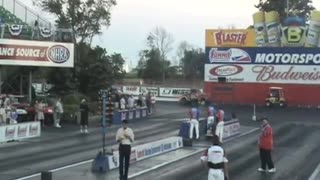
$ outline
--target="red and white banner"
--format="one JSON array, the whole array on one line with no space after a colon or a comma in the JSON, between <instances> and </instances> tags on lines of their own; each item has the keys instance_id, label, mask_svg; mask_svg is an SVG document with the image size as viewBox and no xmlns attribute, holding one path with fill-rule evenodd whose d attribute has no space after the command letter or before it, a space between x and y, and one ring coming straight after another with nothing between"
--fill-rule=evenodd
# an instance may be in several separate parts
<instances>
[{"instance_id":1,"label":"red and white banner","mask_svg":"<svg viewBox=\"0 0 320 180\"><path fill-rule=\"evenodd\" d=\"M60 67L74 67L74 44L70 43L47 42L39 41L30 41L18 40L4 39L0 39L0 64L3 65L26 66L37 66Z\"/></svg>"},{"instance_id":2,"label":"red and white banner","mask_svg":"<svg viewBox=\"0 0 320 180\"><path fill-rule=\"evenodd\" d=\"M139 95L140 93L140 87L138 86L124 86L123 85L122 90L124 94L127 94L132 95L130 94L135 95Z\"/></svg>"},{"instance_id":3,"label":"red and white banner","mask_svg":"<svg viewBox=\"0 0 320 180\"><path fill-rule=\"evenodd\" d=\"M320 84L320 67L309 65L292 65L254 64L205 64L205 82L218 82L218 77L225 77L227 82L234 82L239 83L243 82L254 83L272 83L295 84Z\"/></svg>"}]
</instances>

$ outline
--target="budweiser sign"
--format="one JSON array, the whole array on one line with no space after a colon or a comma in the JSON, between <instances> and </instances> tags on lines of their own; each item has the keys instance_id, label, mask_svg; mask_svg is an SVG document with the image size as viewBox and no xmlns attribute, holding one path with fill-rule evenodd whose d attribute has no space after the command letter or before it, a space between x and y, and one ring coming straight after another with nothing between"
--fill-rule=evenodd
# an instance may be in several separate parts
<instances>
[{"instance_id":1,"label":"budweiser sign","mask_svg":"<svg viewBox=\"0 0 320 180\"><path fill-rule=\"evenodd\" d=\"M251 64L238 64L233 69L229 68L235 65L215 64L205 64L205 82L218 82L218 77L222 76L226 77L227 82L235 82L239 83L243 82L248 83L271 83L294 84L320 84L320 68L316 66L306 65L273 65ZM228 73L223 71L223 73L216 70L222 67L228 67Z\"/></svg>"},{"instance_id":2,"label":"budweiser sign","mask_svg":"<svg viewBox=\"0 0 320 180\"><path fill-rule=\"evenodd\" d=\"M294 66L290 66L287 70L283 71L277 70L274 65L270 65L266 66L254 66L252 69L253 72L257 74L256 79L257 82L263 81L262 82L283 81L319 81L320 79L320 70L316 68L312 68L312 71L308 72L303 71L299 70L299 68Z\"/></svg>"},{"instance_id":3,"label":"budweiser sign","mask_svg":"<svg viewBox=\"0 0 320 180\"><path fill-rule=\"evenodd\" d=\"M70 43L43 42L37 41L31 41L0 39L0 63L3 65L9 65L32 66L38 66L61 67L74 67L74 45Z\"/></svg>"}]
</instances>

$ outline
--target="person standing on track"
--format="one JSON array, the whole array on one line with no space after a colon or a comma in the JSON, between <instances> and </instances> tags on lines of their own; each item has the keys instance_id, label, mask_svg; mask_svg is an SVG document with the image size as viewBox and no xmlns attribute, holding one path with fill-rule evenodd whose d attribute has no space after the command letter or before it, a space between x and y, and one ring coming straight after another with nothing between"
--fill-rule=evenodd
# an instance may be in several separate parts
<instances>
[{"instance_id":1,"label":"person standing on track","mask_svg":"<svg viewBox=\"0 0 320 180\"><path fill-rule=\"evenodd\" d=\"M267 118L264 118L262 122L261 128L262 128L259 139L258 143L259 145L259 149L260 155L261 167L257 170L260 172L267 172L266 167L268 164L268 172L276 172L276 169L272 160L271 153L271 152L273 148L273 132L272 128L269 123Z\"/></svg>"},{"instance_id":2,"label":"person standing on track","mask_svg":"<svg viewBox=\"0 0 320 180\"><path fill-rule=\"evenodd\" d=\"M208 111L207 126L207 134L214 134L215 132L216 127L215 126L216 122L215 124L215 116L216 112L214 107L212 103L210 103L210 105L208 107Z\"/></svg>"},{"instance_id":3,"label":"person standing on track","mask_svg":"<svg viewBox=\"0 0 320 180\"><path fill-rule=\"evenodd\" d=\"M206 165L205 166L209 168L208 176L208 180L227 180L229 179L228 166L228 160L226 156L225 150L221 147L220 143L219 138L217 135L213 135L212 141L213 145L205 151L203 156L201 158L201 162Z\"/></svg>"},{"instance_id":4,"label":"person standing on track","mask_svg":"<svg viewBox=\"0 0 320 180\"><path fill-rule=\"evenodd\" d=\"M199 124L200 112L198 107L194 104L192 108L191 107L189 114L190 112L190 124L189 135L190 139L193 139L193 134L195 128L196 134L196 139L199 139Z\"/></svg>"},{"instance_id":5,"label":"person standing on track","mask_svg":"<svg viewBox=\"0 0 320 180\"><path fill-rule=\"evenodd\" d=\"M122 127L119 129L118 130L116 136L116 140L119 144L119 168L120 180L128 180L128 175L130 159L131 151L131 145L134 140L134 134L131 128L128 127L128 122L127 120L123 120L122 123Z\"/></svg>"},{"instance_id":6,"label":"person standing on track","mask_svg":"<svg viewBox=\"0 0 320 180\"><path fill-rule=\"evenodd\" d=\"M86 133L87 135L88 131L88 121L89 111L89 107L87 101L84 99L81 100L80 109L80 133Z\"/></svg>"},{"instance_id":7,"label":"person standing on track","mask_svg":"<svg viewBox=\"0 0 320 180\"><path fill-rule=\"evenodd\" d=\"M214 133L218 136L219 136L221 144L223 142L223 138L224 124L224 111L220 109L220 110L217 111L217 115L216 119L217 119L216 131L215 132L217 133Z\"/></svg>"}]
</instances>

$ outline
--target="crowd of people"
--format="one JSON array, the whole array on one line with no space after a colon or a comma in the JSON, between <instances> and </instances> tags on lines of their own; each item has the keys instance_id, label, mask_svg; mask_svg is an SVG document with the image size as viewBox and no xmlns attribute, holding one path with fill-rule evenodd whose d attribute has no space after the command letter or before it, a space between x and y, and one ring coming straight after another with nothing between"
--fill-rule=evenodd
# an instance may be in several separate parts
<instances>
[{"instance_id":1,"label":"crowd of people","mask_svg":"<svg viewBox=\"0 0 320 180\"><path fill-rule=\"evenodd\" d=\"M119 104L118 106L120 110L124 110L133 109L139 107L147 107L148 111L149 115L150 114L155 111L155 107L156 99L155 95L150 92L149 92L145 94L141 93L138 97L136 101L135 97L131 94L132 95L122 94L117 94L116 97L116 104L120 103Z\"/></svg>"}]
</instances>

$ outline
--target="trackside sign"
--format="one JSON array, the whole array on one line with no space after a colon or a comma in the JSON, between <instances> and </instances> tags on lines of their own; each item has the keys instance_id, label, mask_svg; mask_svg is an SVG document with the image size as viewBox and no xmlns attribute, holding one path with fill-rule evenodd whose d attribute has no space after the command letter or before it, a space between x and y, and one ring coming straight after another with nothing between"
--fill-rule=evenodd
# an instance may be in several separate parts
<instances>
[{"instance_id":1,"label":"trackside sign","mask_svg":"<svg viewBox=\"0 0 320 180\"><path fill-rule=\"evenodd\" d=\"M320 65L320 48L299 48L295 47L287 48L274 48L270 47L271 48L212 48L207 48L206 52L208 59L207 63L210 64L226 63L239 64L264 64L287 65Z\"/></svg>"},{"instance_id":2,"label":"trackside sign","mask_svg":"<svg viewBox=\"0 0 320 180\"><path fill-rule=\"evenodd\" d=\"M320 84L320 48L237 48L237 50L231 50L223 49L224 52L230 52L230 56L219 56L219 59L212 55L212 48L207 50L208 62L205 66L205 82L218 82L218 77L226 77L227 82L242 83L273 83L296 84ZM240 59L248 59L245 61L240 61L238 56L231 53L236 52L239 55L243 56ZM251 62L247 62L249 58Z\"/></svg>"}]
</instances>

